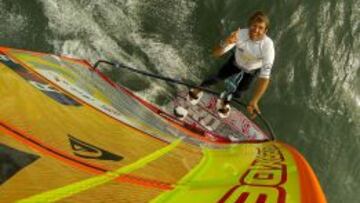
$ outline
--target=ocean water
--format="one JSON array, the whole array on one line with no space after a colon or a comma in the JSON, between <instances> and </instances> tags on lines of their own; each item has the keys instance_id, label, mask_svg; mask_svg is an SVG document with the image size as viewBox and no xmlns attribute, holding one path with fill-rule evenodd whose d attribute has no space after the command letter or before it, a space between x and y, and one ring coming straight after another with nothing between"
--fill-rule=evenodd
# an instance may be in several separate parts
<instances>
[{"instance_id":1,"label":"ocean water","mask_svg":"<svg viewBox=\"0 0 360 203\"><path fill-rule=\"evenodd\" d=\"M239 27L246 27L248 15L257 10L263 10L270 16L271 25L268 35L275 41L276 57L271 79L271 84L260 104L263 114L272 125L278 139L295 146L307 159L317 174L329 202L360 202L360 36L360 2L356 0L283 1L213 0L202 1L198 0L99 0L95 1L75 0L0 0L0 45L30 50L68 55L87 59L93 62L99 59L117 60L137 68L181 80L197 83L217 71L227 58L215 59L211 57L211 49L220 40ZM131 88L139 94L160 105L163 101L171 96L179 88L152 79L118 71L107 72L114 80Z\"/></svg>"}]
</instances>

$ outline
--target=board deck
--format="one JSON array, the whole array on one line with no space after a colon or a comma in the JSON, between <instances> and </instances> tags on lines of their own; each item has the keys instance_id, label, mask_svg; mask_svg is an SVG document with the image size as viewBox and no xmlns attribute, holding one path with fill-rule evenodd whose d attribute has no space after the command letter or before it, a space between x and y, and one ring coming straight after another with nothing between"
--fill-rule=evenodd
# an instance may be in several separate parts
<instances>
[{"instance_id":1,"label":"board deck","mask_svg":"<svg viewBox=\"0 0 360 203\"><path fill-rule=\"evenodd\" d=\"M190 125L195 126L204 130L212 132L218 135L223 136L235 141L252 140L263 140L268 138L266 134L261 131L259 127L255 124L240 111L232 106L231 111L229 117L225 118L220 118L216 106L218 98L217 96L206 93L204 93L199 103L193 106L187 99L188 91L183 91L178 94L171 104L173 109L178 106L182 106L188 110L188 114L184 120L184 121Z\"/></svg>"}]
</instances>

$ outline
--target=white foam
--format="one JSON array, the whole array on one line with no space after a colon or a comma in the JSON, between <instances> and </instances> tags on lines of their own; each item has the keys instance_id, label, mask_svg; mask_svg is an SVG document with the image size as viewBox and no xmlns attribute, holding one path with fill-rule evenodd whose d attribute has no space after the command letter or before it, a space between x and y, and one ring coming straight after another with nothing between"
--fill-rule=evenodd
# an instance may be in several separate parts
<instances>
[{"instance_id":1,"label":"white foam","mask_svg":"<svg viewBox=\"0 0 360 203\"><path fill-rule=\"evenodd\" d=\"M11 12L11 9L10 11L5 9L4 3L0 1L0 7L1 19L0 17L1 22L0 26L2 35L10 35L8 36L14 35L18 35L18 33L24 32L28 24L27 20L29 20L24 16L20 14Z\"/></svg>"},{"instance_id":2,"label":"white foam","mask_svg":"<svg viewBox=\"0 0 360 203\"><path fill-rule=\"evenodd\" d=\"M181 32L176 34L191 35L191 33L188 29L190 21L189 17L192 13L196 5L196 2L189 2L185 0L181 0L174 4L168 4L170 8L163 9L157 5L164 5L164 2L156 0L147 1L133 0L122 2L111 2L104 0L87 2L86 4L82 4L77 1L69 0L58 1L54 0L39 0L43 3L45 14L49 20L49 27L54 35L48 37L49 43L53 44L55 49L60 54L64 54L89 59L93 62L100 58L107 59L107 58L114 59L146 71L146 67L143 59L135 58L124 50L118 43L123 41L141 49L146 55L152 64L156 66L158 72L167 77L192 79L194 77L189 72L189 66L196 66L196 64L186 64L177 49L170 44L166 44L162 42L157 34L146 35L142 32L141 15L145 11L162 12L172 18L160 20L169 20L169 23L175 23L177 29ZM152 92L146 91L142 92L148 94L141 96L153 95L163 91L163 89L151 84ZM195 54L199 48L190 41L183 46L193 48ZM192 73L201 71L198 70L192 70ZM201 63L200 60L195 63Z\"/></svg>"}]
</instances>

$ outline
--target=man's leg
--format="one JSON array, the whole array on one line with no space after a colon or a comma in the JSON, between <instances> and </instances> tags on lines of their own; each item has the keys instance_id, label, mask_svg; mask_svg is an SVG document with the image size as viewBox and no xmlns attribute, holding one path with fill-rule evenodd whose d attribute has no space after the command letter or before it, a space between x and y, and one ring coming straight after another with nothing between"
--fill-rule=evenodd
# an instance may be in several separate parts
<instances>
[{"instance_id":1,"label":"man's leg","mask_svg":"<svg viewBox=\"0 0 360 203\"><path fill-rule=\"evenodd\" d=\"M240 69L234 65L235 59L234 55L232 55L229 59L222 67L218 72L216 75L210 77L202 82L200 86L205 87L216 84L216 83L221 81L232 75L237 73L240 72Z\"/></svg>"},{"instance_id":2,"label":"man's leg","mask_svg":"<svg viewBox=\"0 0 360 203\"><path fill-rule=\"evenodd\" d=\"M229 59L222 67L218 72L217 74L212 76L207 79L206 79L199 85L202 87L207 87L215 84L223 80L232 75L240 72L240 69L234 65L235 59L234 55L232 55ZM197 95L202 91L198 89L191 89L193 90L189 91L189 94L191 98L197 99Z\"/></svg>"},{"instance_id":3,"label":"man's leg","mask_svg":"<svg viewBox=\"0 0 360 203\"><path fill-rule=\"evenodd\" d=\"M252 82L256 75L247 73L244 72L242 76L241 80L237 87L235 92L230 95L228 95L221 99L219 102L218 110L220 117L225 118L229 116L230 112L230 102L232 98L235 98L240 99L243 95L243 94L250 86Z\"/></svg>"},{"instance_id":4,"label":"man's leg","mask_svg":"<svg viewBox=\"0 0 360 203\"><path fill-rule=\"evenodd\" d=\"M239 100L244 96L245 91L247 91L250 87L253 82L255 77L256 77L257 73L244 73L243 79L242 79L237 88L235 93L233 94L233 98L235 98Z\"/></svg>"}]
</instances>

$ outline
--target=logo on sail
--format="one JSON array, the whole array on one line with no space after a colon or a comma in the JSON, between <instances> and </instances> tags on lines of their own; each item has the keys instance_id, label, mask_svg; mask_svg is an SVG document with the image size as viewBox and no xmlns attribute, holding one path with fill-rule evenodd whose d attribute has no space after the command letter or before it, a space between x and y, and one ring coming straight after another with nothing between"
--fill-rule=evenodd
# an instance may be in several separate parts
<instances>
[{"instance_id":1,"label":"logo on sail","mask_svg":"<svg viewBox=\"0 0 360 203\"><path fill-rule=\"evenodd\" d=\"M92 159L104 160L119 161L123 159L123 157L112 153L100 148L80 140L70 135L68 135L70 143L71 146L75 155L83 158Z\"/></svg>"}]
</instances>

